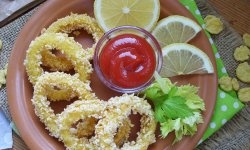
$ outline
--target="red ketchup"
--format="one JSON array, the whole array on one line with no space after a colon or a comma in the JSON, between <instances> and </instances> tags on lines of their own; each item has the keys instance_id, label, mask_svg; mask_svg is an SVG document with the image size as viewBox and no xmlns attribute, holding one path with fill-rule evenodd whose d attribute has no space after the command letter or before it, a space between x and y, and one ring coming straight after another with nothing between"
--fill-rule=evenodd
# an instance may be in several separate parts
<instances>
[{"instance_id":1,"label":"red ketchup","mask_svg":"<svg viewBox=\"0 0 250 150\"><path fill-rule=\"evenodd\" d=\"M124 35L119 35L107 42L99 56L100 68L104 75L104 77L114 84L121 87L126 88L132 88L137 87L142 85L151 79L153 73L154 73L156 66L156 60L154 51L150 44L143 38L137 35L131 34L122 34Z\"/></svg>"}]
</instances>

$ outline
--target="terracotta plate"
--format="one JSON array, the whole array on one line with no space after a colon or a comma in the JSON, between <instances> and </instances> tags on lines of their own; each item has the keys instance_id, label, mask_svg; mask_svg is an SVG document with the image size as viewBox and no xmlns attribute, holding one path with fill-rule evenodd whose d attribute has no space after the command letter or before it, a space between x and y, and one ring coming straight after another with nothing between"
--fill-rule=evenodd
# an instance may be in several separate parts
<instances>
[{"instance_id":1,"label":"terracotta plate","mask_svg":"<svg viewBox=\"0 0 250 150\"><path fill-rule=\"evenodd\" d=\"M50 0L43 4L40 8L31 18L23 28L16 41L10 58L7 81L7 91L11 114L20 132L23 139L30 149L65 149L62 143L58 142L58 140L49 136L48 132L35 114L34 109L30 101L32 96L33 89L28 80L23 63L26 55L26 51L31 41L35 39L35 37L39 36L42 29L48 27L53 22L60 18L70 14L70 12L79 13L86 13L93 17L93 0L76 0L72 1L60 0ZM204 124L199 125L197 133L192 137L186 137L175 145L171 145L173 138L173 134L164 139L157 138L157 142L148 147L153 150L164 149L193 149L199 141L207 127L211 117L216 99L217 87L217 73L209 75L202 75L182 76L171 79L179 84L185 84L189 83L200 87L199 94L205 101L206 110L203 114L204 118ZM177 14L189 17L193 19L195 18L176 0L161 0L161 18L171 15ZM195 45L206 52L213 63L215 69L215 59L209 41L204 32L200 32L190 43ZM111 96L119 94L111 91L101 84L96 77L94 73L92 76L92 82L91 86L100 98L105 99L109 98ZM85 46L90 46L93 42L92 37L85 32L75 39ZM66 103L60 103L56 104L52 104L56 112L60 112L65 107ZM136 131L139 127L137 122L136 128L133 128L132 138L136 136ZM157 136L158 138L159 129L157 131ZM134 115L133 120L136 120Z\"/></svg>"}]
</instances>

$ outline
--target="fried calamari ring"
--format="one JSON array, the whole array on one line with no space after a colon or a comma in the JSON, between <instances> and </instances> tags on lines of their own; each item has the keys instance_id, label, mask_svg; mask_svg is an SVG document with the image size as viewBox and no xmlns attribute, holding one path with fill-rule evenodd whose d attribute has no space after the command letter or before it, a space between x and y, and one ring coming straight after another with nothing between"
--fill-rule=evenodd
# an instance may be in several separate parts
<instances>
[{"instance_id":1,"label":"fried calamari ring","mask_svg":"<svg viewBox=\"0 0 250 150\"><path fill-rule=\"evenodd\" d=\"M98 120L92 117L90 118L84 119L84 122L81 122L76 125L77 129L78 130L74 129L76 134L78 138L89 137L93 135L95 131L95 125L97 124ZM116 145L120 146L128 140L130 132L131 132L131 127L133 127L133 126L129 118L123 121L122 126L120 126L117 132L117 133L114 138L115 140Z\"/></svg>"},{"instance_id":2,"label":"fried calamari ring","mask_svg":"<svg viewBox=\"0 0 250 150\"><path fill-rule=\"evenodd\" d=\"M85 81L88 80L93 69L90 63L85 57L86 57L86 53L82 50L81 45L73 40L74 39L69 37L65 34L59 33L45 33L38 37L30 44L30 45L28 50L27 51L26 58L24 63L26 67L26 69L30 82L34 85L36 82L38 77L42 75L44 71L40 65L42 64L41 59L42 58L41 53L44 49L48 50L52 50L55 49L59 50L71 61L74 66L75 74L81 81Z\"/></svg>"},{"instance_id":3,"label":"fried calamari ring","mask_svg":"<svg viewBox=\"0 0 250 150\"><path fill-rule=\"evenodd\" d=\"M58 130L58 126L56 122L57 118L58 115L56 115L51 107L49 106L50 104L47 97L47 88L50 87L48 88L55 86L61 89L67 88L71 88L76 94L77 92L78 99L85 100L90 100L97 99L95 95L91 90L89 83L85 83L81 81L77 78L68 74L63 73L59 72L47 73L47 72L38 78L38 79L34 87L34 91L32 100L31 101L35 108L35 112L36 114L45 125L48 130L50 131L50 135L56 137L60 136L59 135Z\"/></svg>"},{"instance_id":4,"label":"fried calamari ring","mask_svg":"<svg viewBox=\"0 0 250 150\"><path fill-rule=\"evenodd\" d=\"M103 114L104 118L100 120L96 126L95 137L93 142L100 150L107 149L119 149L119 147L115 144L114 140L114 136L117 129L122 123L131 113L131 109L134 114L138 113L143 116L140 121L141 123L141 129L137 134L138 136L135 142L128 142L124 143L121 149L147 149L149 145L155 142L155 135L156 123L154 117L153 112L149 103L145 100L136 96L132 95L125 95L124 96L111 98L108 102L107 108Z\"/></svg>"},{"instance_id":5,"label":"fried calamari ring","mask_svg":"<svg viewBox=\"0 0 250 150\"><path fill-rule=\"evenodd\" d=\"M42 57L42 62L44 67L45 66L49 68L49 70L54 71L69 71L73 69L74 67L72 63L64 56L58 56L54 54L50 51L46 50L43 50L41 53Z\"/></svg>"},{"instance_id":6,"label":"fried calamari ring","mask_svg":"<svg viewBox=\"0 0 250 150\"><path fill-rule=\"evenodd\" d=\"M130 132L131 132L131 127L133 127L133 125L128 117L126 120L124 120L122 124L118 129L117 133L114 137L114 141L116 145L120 146L126 142L128 140Z\"/></svg>"},{"instance_id":7,"label":"fried calamari ring","mask_svg":"<svg viewBox=\"0 0 250 150\"><path fill-rule=\"evenodd\" d=\"M76 97L77 94L73 91L71 87L65 87L62 89L55 86L48 86L46 89L47 96L50 101L59 101L64 100L68 101Z\"/></svg>"},{"instance_id":8,"label":"fried calamari ring","mask_svg":"<svg viewBox=\"0 0 250 150\"><path fill-rule=\"evenodd\" d=\"M88 55L87 55L89 60L93 58L95 48L97 43L104 33L98 25L95 19L91 17L86 14L72 14L70 15L65 17L58 20L50 25L47 30L43 31L46 33L68 33L68 34L76 30L78 30L83 29L87 31L87 33L91 34L93 37L95 44L92 45L92 47L86 49L87 53L88 51ZM43 58L44 65L52 69L53 70L57 70L66 71L73 67L72 66L70 62L70 61L62 57L58 57L53 54L50 52L45 51L42 55L44 59Z\"/></svg>"},{"instance_id":9,"label":"fried calamari ring","mask_svg":"<svg viewBox=\"0 0 250 150\"><path fill-rule=\"evenodd\" d=\"M103 112L106 108L108 104L104 101L96 100L82 101L78 100L68 106L58 117L57 123L59 127L59 132L60 138L68 149L97 149L93 143L92 142L94 138L92 136L89 140L88 137L94 134L95 128L95 124L98 122L96 121L103 118ZM123 121L123 125L119 128L117 133L115 137L115 141L117 145L121 145L122 144L128 139L131 127L132 126L130 121L128 118ZM71 126L80 120L84 120L83 121L77 125L77 129L76 129ZM78 129L82 129L83 128L88 132L84 133Z\"/></svg>"},{"instance_id":10,"label":"fried calamari ring","mask_svg":"<svg viewBox=\"0 0 250 150\"><path fill-rule=\"evenodd\" d=\"M57 122L59 130L59 139L64 143L68 150L69 149L73 149L77 150L84 149L96 149L94 144L91 142L91 138L89 139L85 137L79 138L75 133L74 128L72 128L72 124L73 124L80 120L84 120L88 118L102 119L102 114L105 109L107 104L105 101L95 100L89 100L87 101L76 101L73 103L67 106L67 107L58 117L58 118Z\"/></svg>"},{"instance_id":11,"label":"fried calamari ring","mask_svg":"<svg viewBox=\"0 0 250 150\"><path fill-rule=\"evenodd\" d=\"M81 118L82 122L78 123L77 124L76 126L77 130L75 129L74 128L75 132L71 132L76 134L78 138L89 137L93 135L95 130L95 125L96 125L98 121L99 120L93 117L89 117L83 120Z\"/></svg>"},{"instance_id":12,"label":"fried calamari ring","mask_svg":"<svg viewBox=\"0 0 250 150\"><path fill-rule=\"evenodd\" d=\"M93 53L96 44L103 35L104 33L100 27L98 25L95 19L91 17L86 14L73 14L72 12L72 14L63 18L59 19L55 22L50 25L45 32L46 33L68 33L68 34L76 30L83 29L87 31L87 33L91 34L92 35L95 42L91 48L87 48Z\"/></svg>"},{"instance_id":13,"label":"fried calamari ring","mask_svg":"<svg viewBox=\"0 0 250 150\"><path fill-rule=\"evenodd\" d=\"M95 19L91 17L86 14L73 14L73 13L63 18L59 19L55 22L50 25L45 32L46 33L52 33L50 32L56 33L60 33L58 32L65 33L70 33L76 30L83 29L87 31L88 33L92 35L96 43L100 39L103 34L104 34L102 30L98 25Z\"/></svg>"}]
</instances>

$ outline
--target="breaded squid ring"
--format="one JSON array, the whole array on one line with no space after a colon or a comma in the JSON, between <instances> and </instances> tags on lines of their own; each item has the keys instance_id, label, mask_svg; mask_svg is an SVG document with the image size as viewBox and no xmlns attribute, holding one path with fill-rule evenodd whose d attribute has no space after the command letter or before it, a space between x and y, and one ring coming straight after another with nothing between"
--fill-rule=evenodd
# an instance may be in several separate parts
<instances>
[{"instance_id":1,"label":"breaded squid ring","mask_svg":"<svg viewBox=\"0 0 250 150\"><path fill-rule=\"evenodd\" d=\"M91 122L92 126L88 124L84 127L86 128L87 126L88 132L89 133L83 133L84 135L80 134L81 136L79 137L79 132L76 132L74 128L72 128L72 125L80 120L90 120L94 117L97 121L98 120L103 118L103 112L106 108L108 104L104 101L92 100L93 101L88 100L90 101L76 101L68 106L58 117L57 123L59 127L59 132L60 138L68 149L80 150L83 149L97 149L93 143L92 142L94 138L95 137L88 138L90 132L88 131L93 131L93 134L95 129L95 124L92 123ZM123 121L123 123L118 130L118 131L114 139L116 144L119 145L123 144L128 139L130 132L131 126L132 126L130 121L128 118ZM78 126L78 131L82 128ZM95 120L91 120L94 122L95 123ZM79 124L82 125L84 124Z\"/></svg>"},{"instance_id":2,"label":"breaded squid ring","mask_svg":"<svg viewBox=\"0 0 250 150\"><path fill-rule=\"evenodd\" d=\"M70 88L76 93L77 93L78 99L85 100L90 100L97 99L95 95L91 90L89 83L85 83L81 81L77 78L68 74L63 73L59 72L47 73L47 72L38 78L38 79L34 87L34 91L32 100L31 101L35 108L35 112L36 114L45 125L48 130L50 131L50 135L55 137L59 137L58 128L56 121L58 117L50 106L50 101L49 103L46 93L47 95L47 88L50 87L48 88L55 86L62 89L71 87Z\"/></svg>"},{"instance_id":3,"label":"breaded squid ring","mask_svg":"<svg viewBox=\"0 0 250 150\"><path fill-rule=\"evenodd\" d=\"M78 138L88 137L93 135L95 131L95 125L96 125L98 120L92 117L93 118L88 118L86 122L86 119L84 122L78 123L76 127L77 127L76 134ZM131 132L131 127L133 127L133 126L129 118L125 119L122 124L119 128L116 135L115 134L114 140L116 144L116 145L120 146L128 140L130 132Z\"/></svg>"},{"instance_id":4,"label":"breaded squid ring","mask_svg":"<svg viewBox=\"0 0 250 150\"><path fill-rule=\"evenodd\" d=\"M66 33L68 34L76 30L83 29L87 31L87 33L91 34L93 37L95 44L93 44L91 48L87 48L86 50L88 53L88 58L90 61L93 57L95 48L97 43L104 33L98 25L95 19L91 17L86 14L72 14L70 15L65 17L58 20L50 25L47 30L43 31L46 33ZM58 69L62 71L67 71L72 67L71 63L62 57L58 57L53 54L50 52L45 51L42 55L44 59L43 58L44 65L52 69L52 70L56 70Z\"/></svg>"},{"instance_id":5,"label":"breaded squid ring","mask_svg":"<svg viewBox=\"0 0 250 150\"><path fill-rule=\"evenodd\" d=\"M93 70L93 69L90 63L86 58L86 54L82 49L81 45L73 40L74 39L69 37L65 34L59 33L45 33L38 37L33 41L31 43L27 51L26 58L24 63L26 67L26 69L30 82L34 85L36 82L38 77L42 75L44 71L40 65L42 64L41 59L42 58L41 53L44 49L48 50L52 50L55 49L59 50L71 61L74 66L75 74L81 81L85 81L89 80L90 76L90 74Z\"/></svg>"},{"instance_id":6,"label":"breaded squid ring","mask_svg":"<svg viewBox=\"0 0 250 150\"><path fill-rule=\"evenodd\" d=\"M98 121L99 120L93 117L89 117L85 119L81 122L77 123L76 127L77 129L76 131L75 129L75 134L76 134L78 138L88 137L93 135L95 130L95 125L96 125Z\"/></svg>"},{"instance_id":7,"label":"breaded squid ring","mask_svg":"<svg viewBox=\"0 0 250 150\"><path fill-rule=\"evenodd\" d=\"M73 88L68 87L64 87L63 89L56 87L50 87L49 85L46 89L47 96L50 101L59 101L64 100L68 101L76 97L77 94L71 89Z\"/></svg>"},{"instance_id":8,"label":"breaded squid ring","mask_svg":"<svg viewBox=\"0 0 250 150\"><path fill-rule=\"evenodd\" d=\"M74 67L72 63L65 57L61 56L57 56L50 51L46 50L41 51L42 59L43 66L48 67L49 70L52 71L69 71L73 69Z\"/></svg>"},{"instance_id":9,"label":"breaded squid ring","mask_svg":"<svg viewBox=\"0 0 250 150\"><path fill-rule=\"evenodd\" d=\"M79 138L79 137L75 135L74 130L72 127L72 123L73 124L80 120L84 120L91 117L97 119L101 119L102 117L102 113L105 109L107 104L105 101L95 100L90 100L88 101L76 101L73 103L67 106L67 108L58 116L57 125L58 123L59 133L59 138L64 144L67 148L68 149L76 150L89 149L96 149L95 145L91 142L91 138L89 139L86 137Z\"/></svg>"},{"instance_id":10,"label":"breaded squid ring","mask_svg":"<svg viewBox=\"0 0 250 150\"><path fill-rule=\"evenodd\" d=\"M133 125L130 120L129 118L128 118L124 120L122 124L118 129L117 133L114 137L114 141L116 145L120 146L128 140L130 132L131 132L131 127L133 127Z\"/></svg>"},{"instance_id":11,"label":"breaded squid ring","mask_svg":"<svg viewBox=\"0 0 250 150\"><path fill-rule=\"evenodd\" d=\"M125 94L120 97L114 97L109 100L107 108L103 114L104 118L100 120L96 126L95 135L96 136L93 143L99 147L97 148L101 150L112 149L119 149L119 147L115 144L114 140L114 136L117 129L122 123L124 119L128 118L131 113L136 114L134 113L138 113L143 116L140 121L141 123L141 130L137 133L138 137L137 137L135 142L128 142L124 143L120 149L128 150L133 149L146 150L150 144L155 143L155 134L156 124L151 106L147 101L134 95L129 95Z\"/></svg>"}]
</instances>

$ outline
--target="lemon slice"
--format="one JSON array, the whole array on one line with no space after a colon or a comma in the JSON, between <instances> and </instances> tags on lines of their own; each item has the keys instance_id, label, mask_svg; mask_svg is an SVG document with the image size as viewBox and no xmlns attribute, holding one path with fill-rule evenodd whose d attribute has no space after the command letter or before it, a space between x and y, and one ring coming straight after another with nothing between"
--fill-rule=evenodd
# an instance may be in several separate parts
<instances>
[{"instance_id":1,"label":"lemon slice","mask_svg":"<svg viewBox=\"0 0 250 150\"><path fill-rule=\"evenodd\" d=\"M175 43L167 46L162 49L163 55L163 64L162 69L160 73L161 76L166 77L170 77L178 75L193 74L200 74L213 73L214 71L213 66L208 56L201 50L196 47L189 44L183 43Z\"/></svg>"},{"instance_id":2,"label":"lemon slice","mask_svg":"<svg viewBox=\"0 0 250 150\"><path fill-rule=\"evenodd\" d=\"M152 29L156 24L159 18L160 10L160 5L159 0L121 0L123 1L117 0L95 0L94 5L94 14L97 21L100 27L105 31L107 31L115 27L124 25L128 25L137 26L145 29L149 31L153 30Z\"/></svg>"},{"instance_id":3,"label":"lemon slice","mask_svg":"<svg viewBox=\"0 0 250 150\"><path fill-rule=\"evenodd\" d=\"M195 37L197 33L201 31L201 27L194 21L186 17L175 15L162 19L161 22L160 20L156 27L153 31L152 33L158 41L161 47L174 43L184 43L189 41L194 37Z\"/></svg>"}]
</instances>

